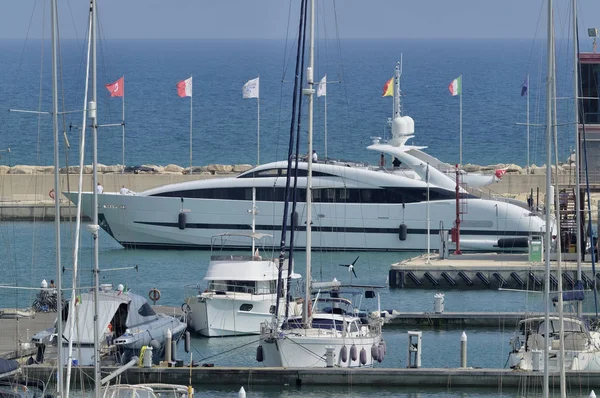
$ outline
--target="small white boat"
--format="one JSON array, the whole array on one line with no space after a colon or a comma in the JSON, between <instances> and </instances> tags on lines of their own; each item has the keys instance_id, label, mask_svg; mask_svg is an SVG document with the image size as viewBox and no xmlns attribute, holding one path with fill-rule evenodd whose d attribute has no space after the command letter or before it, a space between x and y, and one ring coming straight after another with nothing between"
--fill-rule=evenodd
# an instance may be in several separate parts
<instances>
[{"instance_id":1,"label":"small white boat","mask_svg":"<svg viewBox=\"0 0 600 398\"><path fill-rule=\"evenodd\" d=\"M208 284L205 288L198 284L186 286L186 298L183 308L187 311L188 327L193 331L207 337L260 334L260 323L272 318L277 306L277 282L280 259L274 257L274 249L259 244L266 238L271 238L271 235L256 233L225 233L213 237L211 258L204 281ZM250 255L223 254L221 249L236 238L251 239L253 248L259 243L256 249L252 249ZM283 280L288 280L288 270L290 266L287 258L283 260L282 274ZM285 299L287 295L284 288L280 298L279 312L285 311ZM293 263L290 270L289 279L299 279L300 275L293 273ZM221 243L218 251L215 247L217 242Z\"/></svg>"},{"instance_id":2,"label":"small white boat","mask_svg":"<svg viewBox=\"0 0 600 398\"><path fill-rule=\"evenodd\" d=\"M548 348L548 371L553 372L560 372L559 349L559 339L560 323L559 314L549 316L550 322L549 327L546 327L545 317L541 316L528 318L520 321L510 343L512 347L512 351L509 356L509 366L513 369L532 371L544 371L543 359L545 350L544 343L544 336L547 329L549 333L550 344ZM564 365L566 369L582 371L600 371L600 332L590 331L586 322L576 316L564 316Z\"/></svg>"}]
</instances>

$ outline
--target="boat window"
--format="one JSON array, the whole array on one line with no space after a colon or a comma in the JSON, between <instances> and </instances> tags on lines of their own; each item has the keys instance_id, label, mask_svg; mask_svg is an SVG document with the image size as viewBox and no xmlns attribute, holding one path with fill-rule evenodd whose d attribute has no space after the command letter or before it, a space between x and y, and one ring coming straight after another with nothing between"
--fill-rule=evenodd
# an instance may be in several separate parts
<instances>
[{"instance_id":1,"label":"boat window","mask_svg":"<svg viewBox=\"0 0 600 398\"><path fill-rule=\"evenodd\" d=\"M336 190L332 188L328 188L327 190L326 188L326 196L325 200L328 202L335 202L336 196L335 192Z\"/></svg>"},{"instance_id":2,"label":"boat window","mask_svg":"<svg viewBox=\"0 0 600 398\"><path fill-rule=\"evenodd\" d=\"M271 169L256 171L249 172L245 174L238 176L238 178L257 178L272 177L285 176L287 171L287 169L281 169L273 168L275 169Z\"/></svg>"},{"instance_id":3,"label":"boat window","mask_svg":"<svg viewBox=\"0 0 600 398\"><path fill-rule=\"evenodd\" d=\"M242 281L234 280L232 281L226 281L226 285L221 284L224 289L229 292L255 294L256 286L256 282L252 281Z\"/></svg>"},{"instance_id":4,"label":"boat window","mask_svg":"<svg viewBox=\"0 0 600 398\"><path fill-rule=\"evenodd\" d=\"M340 202L347 201L348 197L349 199L348 190L344 188L340 188L335 190L337 194L337 198L338 202Z\"/></svg>"},{"instance_id":5,"label":"boat window","mask_svg":"<svg viewBox=\"0 0 600 398\"><path fill-rule=\"evenodd\" d=\"M260 282L256 282L256 294L271 294L276 292L272 289L272 283L270 283L274 281L258 281Z\"/></svg>"},{"instance_id":6,"label":"boat window","mask_svg":"<svg viewBox=\"0 0 600 398\"><path fill-rule=\"evenodd\" d=\"M312 326L313 328L322 329L331 329L335 328L336 330L341 331L343 330L343 323L339 321L337 321L330 319L321 319L317 318L312 320Z\"/></svg>"},{"instance_id":7,"label":"boat window","mask_svg":"<svg viewBox=\"0 0 600 398\"><path fill-rule=\"evenodd\" d=\"M295 319L290 319L286 321L282 324L282 329L299 329L303 328L302 318L293 318Z\"/></svg>"},{"instance_id":8,"label":"boat window","mask_svg":"<svg viewBox=\"0 0 600 398\"><path fill-rule=\"evenodd\" d=\"M138 311L138 314L144 317L151 316L155 316L156 314L152 308L148 303L144 303L140 308Z\"/></svg>"},{"instance_id":9,"label":"boat window","mask_svg":"<svg viewBox=\"0 0 600 398\"><path fill-rule=\"evenodd\" d=\"M252 304L245 303L240 306L240 311L246 311L248 312L252 310L253 306Z\"/></svg>"},{"instance_id":10,"label":"boat window","mask_svg":"<svg viewBox=\"0 0 600 398\"><path fill-rule=\"evenodd\" d=\"M349 326L349 332L351 333L355 333L359 331L359 329L358 325L356 321L352 322L351 322Z\"/></svg>"},{"instance_id":11,"label":"boat window","mask_svg":"<svg viewBox=\"0 0 600 398\"><path fill-rule=\"evenodd\" d=\"M582 97L585 97L581 101L583 109L583 115L585 115L585 120L582 122L589 123L596 123L600 122L600 103L598 99L599 92L598 81L600 81L600 66L596 63L582 63L581 66ZM581 119L579 122L582 123Z\"/></svg>"},{"instance_id":12,"label":"boat window","mask_svg":"<svg viewBox=\"0 0 600 398\"><path fill-rule=\"evenodd\" d=\"M425 188L390 187L370 188L329 188L312 190L314 203L330 203L334 202L357 203L411 203L424 201L427 193ZM231 187L229 188L209 188L175 191L158 193L151 196L163 197L229 200L240 200L249 201L252 197L252 187ZM256 196L258 201L274 202L284 202L285 187L256 187ZM455 192L433 187L430 191L430 200L455 200ZM306 202L306 189L297 189L296 194L298 202ZM461 194L461 198L475 198L475 196L468 194Z\"/></svg>"},{"instance_id":13,"label":"boat window","mask_svg":"<svg viewBox=\"0 0 600 398\"><path fill-rule=\"evenodd\" d=\"M276 307L275 305L271 305L269 309L269 313L271 314L275 314Z\"/></svg>"}]
</instances>

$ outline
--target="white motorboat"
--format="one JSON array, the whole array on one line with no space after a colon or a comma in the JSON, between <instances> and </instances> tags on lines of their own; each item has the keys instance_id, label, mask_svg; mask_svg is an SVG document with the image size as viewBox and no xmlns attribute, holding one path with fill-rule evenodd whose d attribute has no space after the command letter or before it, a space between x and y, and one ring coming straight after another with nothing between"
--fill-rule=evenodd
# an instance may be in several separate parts
<instances>
[{"instance_id":1,"label":"white motorboat","mask_svg":"<svg viewBox=\"0 0 600 398\"><path fill-rule=\"evenodd\" d=\"M514 369L533 371L544 371L543 357L545 351L544 344L544 335L548 330L550 343L548 347L548 372L559 372L561 368L559 349L560 318L558 314L554 314L549 317L550 324L547 328L545 317L541 316L528 318L520 321L517 326L517 330L511 339L512 351L509 356L509 366ZM563 321L564 341L564 365L566 369L581 371L600 371L600 332L590 330L586 322L575 316L565 316Z\"/></svg>"},{"instance_id":2,"label":"white motorboat","mask_svg":"<svg viewBox=\"0 0 600 398\"><path fill-rule=\"evenodd\" d=\"M187 313L188 327L193 331L207 337L259 334L261 323L272 318L275 311L277 300L277 284L279 265L279 259L274 257L274 249L264 244L271 236L257 233L224 233L213 238L219 245L214 244L208 269L204 280L207 286L205 287L198 284L186 286L186 298L184 306ZM253 240L250 255L223 254L223 246L230 240L239 241L241 237L243 243L249 239ZM283 279L288 280L288 259L283 259ZM280 312L285 309L285 287L280 298ZM298 279L300 275L293 273L293 263L289 278Z\"/></svg>"}]
</instances>

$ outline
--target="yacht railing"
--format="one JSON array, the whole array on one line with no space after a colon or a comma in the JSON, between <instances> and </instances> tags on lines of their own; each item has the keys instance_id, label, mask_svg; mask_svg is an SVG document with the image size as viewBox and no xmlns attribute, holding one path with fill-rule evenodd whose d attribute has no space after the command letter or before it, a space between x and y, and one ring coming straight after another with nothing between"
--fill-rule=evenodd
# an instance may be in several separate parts
<instances>
[{"instance_id":1,"label":"yacht railing","mask_svg":"<svg viewBox=\"0 0 600 398\"><path fill-rule=\"evenodd\" d=\"M276 290L272 291L267 288L260 288L247 286L228 284L218 284L217 288L208 288L208 286L199 284L193 284L184 286L186 293L186 297L198 295L205 293L210 293L216 295L232 295L235 297L236 294L249 294L255 296L271 296L276 294Z\"/></svg>"}]
</instances>

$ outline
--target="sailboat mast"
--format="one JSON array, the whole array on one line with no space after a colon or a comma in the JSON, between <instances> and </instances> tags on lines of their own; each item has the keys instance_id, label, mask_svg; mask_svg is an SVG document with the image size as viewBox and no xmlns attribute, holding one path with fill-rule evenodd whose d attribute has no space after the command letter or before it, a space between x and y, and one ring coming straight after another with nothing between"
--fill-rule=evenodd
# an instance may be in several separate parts
<instances>
[{"instance_id":1,"label":"sailboat mast","mask_svg":"<svg viewBox=\"0 0 600 398\"><path fill-rule=\"evenodd\" d=\"M574 52L573 56L574 68L573 80L574 84L574 98L575 134L575 197L576 201L575 205L576 217L576 243L577 247L576 251L577 257L577 281L581 281L582 276L581 271L581 257L582 245L581 234L582 230L581 225L581 215L580 162L579 115L578 103L579 73L579 69L577 33L577 4L576 0L572 0L572 10L573 40L574 42L573 46ZM582 316L582 301L577 301L577 316Z\"/></svg>"},{"instance_id":2,"label":"sailboat mast","mask_svg":"<svg viewBox=\"0 0 600 398\"><path fill-rule=\"evenodd\" d=\"M98 219L97 162L97 93L97 48L96 44L97 36L97 15L96 0L90 0L90 4L92 12L92 38L91 42L92 50L92 103L90 115L91 115L93 152L93 202L92 200L93 215L92 224L95 228L93 235L94 242L93 269L94 280L93 284L94 316L94 364L95 396L100 397L100 382L101 378L100 367L99 332L98 314L99 314L98 298L99 278L99 257L98 226Z\"/></svg>"},{"instance_id":3,"label":"sailboat mast","mask_svg":"<svg viewBox=\"0 0 600 398\"><path fill-rule=\"evenodd\" d=\"M57 321L58 349L57 358L58 362L57 373L57 390L59 396L63 393L63 373L62 368L63 364L62 341L63 332L62 317L62 283L61 246L60 223L60 205L59 166L59 141L58 118L58 79L57 54L58 50L57 5L57 0L52 0L51 5L51 30L52 52L52 113L54 144L54 192L56 193L55 204L55 234L56 256L57 306L58 322Z\"/></svg>"},{"instance_id":4,"label":"sailboat mast","mask_svg":"<svg viewBox=\"0 0 600 398\"><path fill-rule=\"evenodd\" d=\"M551 166L552 158L551 154L552 142L552 101L554 73L554 56L553 51L554 47L553 36L553 0L548 0L547 33L547 64L546 101L546 124L547 142L546 178L545 223L546 227L545 236L545 277L544 286L545 308L545 324L548 329L550 322L549 316L550 308L549 298L550 292L550 263L551 241L551 216L550 209L551 197L550 193L551 189ZM544 353L543 364L544 368L543 379L543 397L549 397L549 372L548 368L549 360L548 356L549 338L549 333L544 333Z\"/></svg>"},{"instance_id":5,"label":"sailboat mast","mask_svg":"<svg viewBox=\"0 0 600 398\"><path fill-rule=\"evenodd\" d=\"M561 236L560 215L560 197L558 175L558 138L556 97L557 99L556 77L552 81L553 101L552 99L553 111L553 125L554 155L556 162L556 166L555 195L554 200L556 204L555 209L556 229L555 233L556 237L556 276L562 275L561 254L562 250L561 245ZM560 384L561 398L566 398L566 377L564 365L564 324L563 301L563 290L562 277L558 277L557 282L558 298L557 304L559 315L559 358ZM556 69L555 63L552 69ZM556 61L556 57L554 57L554 62Z\"/></svg>"},{"instance_id":6,"label":"sailboat mast","mask_svg":"<svg viewBox=\"0 0 600 398\"><path fill-rule=\"evenodd\" d=\"M309 65L307 69L307 77L308 89L304 91L308 98L308 146L307 161L308 165L306 195L306 275L305 298L303 316L303 322L306 328L309 322L308 315L308 311L311 298L311 247L312 243L311 239L312 207L312 175L313 131L313 104L314 90L313 86L314 80L314 9L314 0L311 0L310 11L310 36L309 59Z\"/></svg>"}]
</instances>

